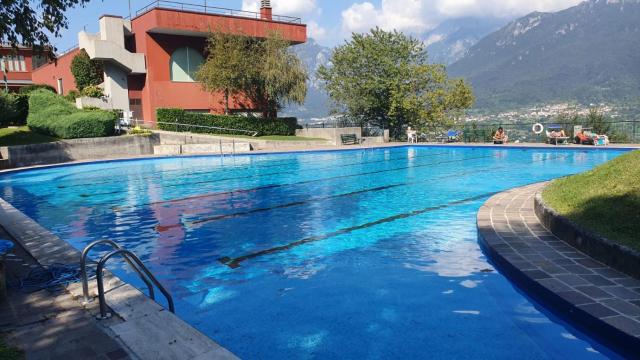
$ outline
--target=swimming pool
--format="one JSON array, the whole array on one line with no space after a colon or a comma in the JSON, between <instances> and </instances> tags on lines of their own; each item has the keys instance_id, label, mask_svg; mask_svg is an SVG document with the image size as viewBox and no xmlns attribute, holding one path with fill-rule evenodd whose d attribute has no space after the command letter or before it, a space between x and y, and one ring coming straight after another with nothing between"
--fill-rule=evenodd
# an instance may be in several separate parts
<instances>
[{"instance_id":1,"label":"swimming pool","mask_svg":"<svg viewBox=\"0 0 640 360\"><path fill-rule=\"evenodd\" d=\"M590 358L616 357L608 349L554 317L520 292L489 263L478 246L475 219L478 208L494 193L515 187L580 172L620 155L622 151L604 150L464 148L416 146L365 150L214 157L171 158L87 164L11 173L0 177L0 196L79 249L95 239L110 238L137 253L173 294L179 316L239 356L248 359L333 358ZM135 275L122 268L115 272L124 279L143 288Z\"/></svg>"}]
</instances>

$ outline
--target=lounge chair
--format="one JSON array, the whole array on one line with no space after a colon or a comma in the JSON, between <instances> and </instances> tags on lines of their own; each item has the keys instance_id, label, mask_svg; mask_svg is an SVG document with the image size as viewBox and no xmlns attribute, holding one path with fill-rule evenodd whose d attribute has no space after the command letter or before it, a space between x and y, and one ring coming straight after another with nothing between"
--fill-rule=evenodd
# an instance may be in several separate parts
<instances>
[{"instance_id":1,"label":"lounge chair","mask_svg":"<svg viewBox=\"0 0 640 360\"><path fill-rule=\"evenodd\" d=\"M561 143L568 144L569 137L565 136L554 136L547 130L546 129L546 134L549 144L552 144L557 145Z\"/></svg>"}]
</instances>

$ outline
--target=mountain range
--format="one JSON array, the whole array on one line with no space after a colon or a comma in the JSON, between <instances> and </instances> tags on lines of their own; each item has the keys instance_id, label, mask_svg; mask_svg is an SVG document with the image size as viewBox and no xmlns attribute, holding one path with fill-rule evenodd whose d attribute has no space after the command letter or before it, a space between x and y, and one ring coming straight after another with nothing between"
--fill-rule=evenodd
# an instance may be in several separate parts
<instances>
[{"instance_id":1,"label":"mountain range","mask_svg":"<svg viewBox=\"0 0 640 360\"><path fill-rule=\"evenodd\" d=\"M431 62L447 64L449 76L466 78L472 85L477 98L476 108L486 110L503 110L558 102L595 103L626 103L640 100L640 0L587 0L573 7L554 13L535 12L514 20L510 19L485 17L446 20L423 37ZM330 103L315 75L317 68L329 62L332 50L310 39L307 43L295 46L294 50L307 66L310 74L308 99L303 106L293 106L283 110L284 114L305 119L326 117L329 113Z\"/></svg>"},{"instance_id":2,"label":"mountain range","mask_svg":"<svg viewBox=\"0 0 640 360\"><path fill-rule=\"evenodd\" d=\"M640 98L640 7L640 0L590 0L565 10L554 13L535 12L514 21L497 31L485 37L469 49L464 57L449 67L449 75L456 77L463 77L471 82L478 100L476 106L480 108L504 108L563 101L573 101L584 104L606 102L627 102Z\"/></svg>"}]
</instances>

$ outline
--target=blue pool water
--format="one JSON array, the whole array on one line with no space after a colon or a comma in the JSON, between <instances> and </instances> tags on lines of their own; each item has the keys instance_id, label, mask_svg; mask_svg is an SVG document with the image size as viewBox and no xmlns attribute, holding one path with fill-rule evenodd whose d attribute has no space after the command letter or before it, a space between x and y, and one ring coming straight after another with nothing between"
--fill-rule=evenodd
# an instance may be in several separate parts
<instances>
[{"instance_id":1,"label":"blue pool water","mask_svg":"<svg viewBox=\"0 0 640 360\"><path fill-rule=\"evenodd\" d=\"M584 171L622 154L618 151L602 151L429 147L401 147L376 150L165 159L99 163L21 172L0 177L0 196L79 249L95 239L111 238L137 253L174 295L179 316L236 354L245 359L371 358L512 358L523 359L566 358L595 359L615 356L601 345L557 319L524 295L491 265L479 248L475 220L477 210L494 192ZM116 272L124 279L140 286L136 277L122 266Z\"/></svg>"}]
</instances>

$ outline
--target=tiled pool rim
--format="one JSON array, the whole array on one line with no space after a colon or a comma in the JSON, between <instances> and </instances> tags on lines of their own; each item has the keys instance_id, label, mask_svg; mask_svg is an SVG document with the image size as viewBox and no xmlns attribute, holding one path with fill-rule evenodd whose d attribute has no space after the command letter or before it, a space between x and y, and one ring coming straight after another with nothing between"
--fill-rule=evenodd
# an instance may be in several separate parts
<instances>
[{"instance_id":1,"label":"tiled pool rim","mask_svg":"<svg viewBox=\"0 0 640 360\"><path fill-rule=\"evenodd\" d=\"M134 287L123 281L107 270L105 280L105 287L108 295L107 302L113 313L123 320L119 322L108 322L103 325L109 330L107 333L120 338L137 359L209 359L232 360L239 358L176 316L163 308ZM65 241L61 239L15 208L0 197L0 224L13 239L42 266L48 266L56 264L71 264L79 266L80 252ZM80 282L69 284L66 290L79 300L82 293ZM95 291L95 281L90 281L90 294Z\"/></svg>"},{"instance_id":2,"label":"tiled pool rim","mask_svg":"<svg viewBox=\"0 0 640 360\"><path fill-rule=\"evenodd\" d=\"M489 258L514 284L560 317L581 328L584 332L592 335L622 354L634 358L640 354L640 296L640 281L600 263L559 239L543 226L534 211L534 199L547 183L539 183L505 191L493 196L481 207L477 215L478 237L481 246Z\"/></svg>"}]
</instances>

